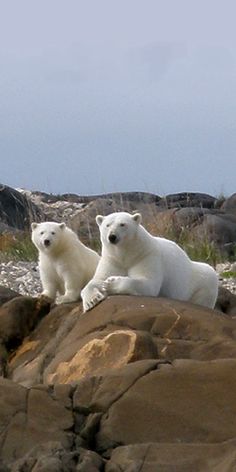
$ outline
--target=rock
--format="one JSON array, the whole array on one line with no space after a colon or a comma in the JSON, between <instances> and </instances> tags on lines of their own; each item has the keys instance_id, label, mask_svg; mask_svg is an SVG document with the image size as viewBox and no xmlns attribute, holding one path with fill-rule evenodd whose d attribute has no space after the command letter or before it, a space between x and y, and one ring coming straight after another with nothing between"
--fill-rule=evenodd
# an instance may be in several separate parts
<instances>
[{"instance_id":1,"label":"rock","mask_svg":"<svg viewBox=\"0 0 236 472\"><path fill-rule=\"evenodd\" d=\"M42 379L45 384L74 382L85 375L93 375L114 366L118 367L137 360L151 358L169 361L175 359L185 358L207 360L227 357L236 358L236 330L235 321L228 316L199 306L160 298L117 296L112 296L86 314L82 314L81 304L70 304L53 308L48 315L41 320L33 331L11 357L9 365L9 376L15 381L27 386L35 385Z\"/></svg>"},{"instance_id":2,"label":"rock","mask_svg":"<svg viewBox=\"0 0 236 472\"><path fill-rule=\"evenodd\" d=\"M231 316L236 317L236 295L230 292L227 288L221 287L219 287L219 292L217 301L216 305L216 309L217 309L222 312Z\"/></svg>"},{"instance_id":3,"label":"rock","mask_svg":"<svg viewBox=\"0 0 236 472\"><path fill-rule=\"evenodd\" d=\"M227 314L187 303L161 298L121 296L111 296L83 315L81 303L52 306L49 312L41 317L39 307L40 299L16 298L2 305L4 315L0 329L4 335L5 346L9 346L7 340L12 339L20 332L19 346L13 347L10 342L11 354L6 360L5 377L0 380L0 470L19 472L25 469L29 472L56 471L68 472L85 471L154 471L207 471L234 472L236 460L235 449L236 425L232 420L236 412L235 396L236 392L236 320ZM29 322L29 314L32 310L32 326ZM27 328L21 326L22 318Z\"/></svg>"},{"instance_id":4,"label":"rock","mask_svg":"<svg viewBox=\"0 0 236 472\"><path fill-rule=\"evenodd\" d=\"M60 363L57 368L55 373L47 375L47 383L51 384L58 383L68 383L88 375L88 371L92 375L102 373L110 368L118 368L130 362L144 358L157 358L157 348L149 334L137 331L135 332L126 330L117 330L105 336L103 339L94 339L85 344L72 358L70 361Z\"/></svg>"},{"instance_id":5,"label":"rock","mask_svg":"<svg viewBox=\"0 0 236 472\"><path fill-rule=\"evenodd\" d=\"M21 458L37 445L46 443L51 440L58 441L65 449L69 450L71 445L71 433L68 432L73 425L73 419L72 412L63 406L62 403L52 398L52 395L46 390L34 388L29 391L23 387L16 384L6 379L0 379L0 409L1 413L0 428L0 456L3 461L8 462Z\"/></svg>"},{"instance_id":6,"label":"rock","mask_svg":"<svg viewBox=\"0 0 236 472\"><path fill-rule=\"evenodd\" d=\"M194 232L201 237L209 237L210 241L214 241L218 246L223 248L223 249L227 250L227 246L231 243L235 243L236 235L236 216L225 214L215 212L214 214L205 214L202 220Z\"/></svg>"},{"instance_id":7,"label":"rock","mask_svg":"<svg viewBox=\"0 0 236 472\"><path fill-rule=\"evenodd\" d=\"M233 472L236 463L235 440L231 440L216 444L185 444L169 444L152 443L124 446L117 447L111 454L111 458L106 467L106 472L138 472L141 470L144 472L200 472Z\"/></svg>"},{"instance_id":8,"label":"rock","mask_svg":"<svg viewBox=\"0 0 236 472\"><path fill-rule=\"evenodd\" d=\"M79 454L75 452L71 453L66 450L59 441L49 441L46 443L41 444L34 447L20 459L14 462L12 466L11 472L31 471L34 472L69 472L76 471L76 465L78 462L78 458Z\"/></svg>"},{"instance_id":9,"label":"rock","mask_svg":"<svg viewBox=\"0 0 236 472\"><path fill-rule=\"evenodd\" d=\"M190 207L211 208L215 208L216 198L204 193L200 193L182 192L183 193L171 194L166 196L161 199L158 204L167 208L177 208Z\"/></svg>"},{"instance_id":10,"label":"rock","mask_svg":"<svg viewBox=\"0 0 236 472\"><path fill-rule=\"evenodd\" d=\"M100 422L99 430L96 436L96 451L104 451L117 445L144 444L149 442L166 443L212 443L226 441L236 436L236 425L232 420L236 412L235 396L236 392L236 379L234 374L236 366L236 359L219 359L215 361L207 361L177 360L171 365L161 365L140 378L126 391L117 395L118 399L110 406L108 411L103 416ZM91 402L91 407L99 409L99 405L93 401L98 392L94 392ZM129 374L125 366L120 374L124 377ZM100 388L102 388L102 379L100 379ZM133 365L134 370L138 362Z\"/></svg>"},{"instance_id":11,"label":"rock","mask_svg":"<svg viewBox=\"0 0 236 472\"><path fill-rule=\"evenodd\" d=\"M0 286L0 306L14 298L20 296L19 293L15 292L15 291L10 289L10 288L4 286Z\"/></svg>"},{"instance_id":12,"label":"rock","mask_svg":"<svg viewBox=\"0 0 236 472\"><path fill-rule=\"evenodd\" d=\"M80 448L79 450L80 454L79 463L76 470L78 472L96 472L104 470L104 462L100 456L94 452Z\"/></svg>"},{"instance_id":13,"label":"rock","mask_svg":"<svg viewBox=\"0 0 236 472\"><path fill-rule=\"evenodd\" d=\"M224 212L236 215L236 193L234 193L228 198L224 201L221 207L221 208Z\"/></svg>"},{"instance_id":14,"label":"rock","mask_svg":"<svg viewBox=\"0 0 236 472\"><path fill-rule=\"evenodd\" d=\"M37 262L21 261L9 261L5 262L0 262L0 282L4 287L15 290L16 296L20 294L23 295L38 296L42 292L42 288L38 266Z\"/></svg>"},{"instance_id":15,"label":"rock","mask_svg":"<svg viewBox=\"0 0 236 472\"><path fill-rule=\"evenodd\" d=\"M59 201L66 202L87 204L93 201L99 199L112 199L118 203L122 204L123 201L129 201L149 203L158 203L161 197L151 193L143 192L117 192L95 195L84 196L82 195L68 193L59 195L54 195L43 192L31 192L24 190L20 190L24 193L33 199L36 199L37 202L40 201L48 203L54 203Z\"/></svg>"},{"instance_id":16,"label":"rock","mask_svg":"<svg viewBox=\"0 0 236 472\"><path fill-rule=\"evenodd\" d=\"M1 222L11 227L21 230L29 230L31 221L40 221L43 217L43 213L41 213L38 207L29 199L27 197L16 190L9 187L5 185L0 185L0 216Z\"/></svg>"},{"instance_id":17,"label":"rock","mask_svg":"<svg viewBox=\"0 0 236 472\"><path fill-rule=\"evenodd\" d=\"M22 296L11 299L0 307L0 339L9 351L15 348L20 344L24 337L26 337L43 316L50 310L50 302L46 299L42 297L39 299L28 297L20 297Z\"/></svg>"},{"instance_id":18,"label":"rock","mask_svg":"<svg viewBox=\"0 0 236 472\"><path fill-rule=\"evenodd\" d=\"M143 192L121 192L87 196L73 194L51 195L41 192L32 192L20 189L17 191L3 185L0 194L0 223L9 228L10 223L14 228L29 229L29 224L32 220L39 221L49 220L59 222L63 221L76 232L84 243L95 249L99 249L99 231L95 221L95 215L100 214L106 215L115 211L142 212L144 225L152 234L176 239L182 234L183 230L191 231L195 238L200 238L203 242L208 240L216 245L218 249L228 256L233 256L235 251L236 219L234 210L236 193L222 203L222 199L218 200L214 197L205 193L184 192L161 197L154 194ZM4 210L1 218L1 193L3 198L5 192L9 201L6 206L4 201ZM19 206L25 210L20 211Z\"/></svg>"}]
</instances>

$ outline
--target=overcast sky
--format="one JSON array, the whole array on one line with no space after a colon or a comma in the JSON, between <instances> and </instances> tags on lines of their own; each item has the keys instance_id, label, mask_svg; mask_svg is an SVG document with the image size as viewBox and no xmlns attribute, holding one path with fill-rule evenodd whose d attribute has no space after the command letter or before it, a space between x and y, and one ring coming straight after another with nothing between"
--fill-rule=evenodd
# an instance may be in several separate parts
<instances>
[{"instance_id":1,"label":"overcast sky","mask_svg":"<svg viewBox=\"0 0 236 472\"><path fill-rule=\"evenodd\" d=\"M183 191L199 191L217 196L222 193L229 195L236 191L236 1L227 0L113 0L0 0L0 151L1 165L0 182L11 186L56 193L94 194L117 191L147 191L162 195Z\"/></svg>"}]
</instances>

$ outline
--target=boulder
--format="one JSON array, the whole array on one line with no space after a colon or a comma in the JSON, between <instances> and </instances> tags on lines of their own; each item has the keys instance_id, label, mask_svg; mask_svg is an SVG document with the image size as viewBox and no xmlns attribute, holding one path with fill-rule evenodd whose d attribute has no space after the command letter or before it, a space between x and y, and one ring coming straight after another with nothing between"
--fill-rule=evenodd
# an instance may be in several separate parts
<instances>
[{"instance_id":1,"label":"boulder","mask_svg":"<svg viewBox=\"0 0 236 472\"><path fill-rule=\"evenodd\" d=\"M100 214L106 215L116 211L142 212L144 226L154 235L161 236L176 240L181 236L184 230L190 231L195 237L204 241L208 240L213 243L228 256L234 255L236 234L235 193L222 204L222 200L218 200L214 197L205 193L184 192L161 197L152 193L142 192L118 192L98 195L84 196L73 194L52 195L41 192L18 191L2 185L0 192L0 230L3 226L5 231L10 232L12 228L23 230L29 230L31 221L53 220L58 222L63 221L77 233L82 241L97 250L100 249L99 231L95 221L95 215Z\"/></svg>"},{"instance_id":2,"label":"boulder","mask_svg":"<svg viewBox=\"0 0 236 472\"><path fill-rule=\"evenodd\" d=\"M18 293L11 289L4 286L0 286L0 306L9 301L13 298L20 296L19 293Z\"/></svg>"},{"instance_id":3,"label":"boulder","mask_svg":"<svg viewBox=\"0 0 236 472\"><path fill-rule=\"evenodd\" d=\"M48 300L18 297L2 305L0 315L0 330L6 354L5 365L0 382L0 470L19 472L23 470L30 472L57 471L65 472L134 471L154 472L161 469L165 472L211 470L222 472L234 472L236 464L235 446L236 426L232 420L236 413L235 399L236 391L236 321L233 316L188 303L161 298L122 296L110 296L92 310L83 315L81 302L50 307ZM219 297L217 309L223 307Z\"/></svg>"},{"instance_id":4,"label":"boulder","mask_svg":"<svg viewBox=\"0 0 236 472\"><path fill-rule=\"evenodd\" d=\"M221 207L221 208L224 212L236 215L236 193L234 193L228 198L226 198Z\"/></svg>"},{"instance_id":5,"label":"boulder","mask_svg":"<svg viewBox=\"0 0 236 472\"><path fill-rule=\"evenodd\" d=\"M111 458L106 467L106 472L138 472L141 470L145 472L213 472L234 472L236 461L235 440L231 440L216 444L189 444L153 443L123 446L119 446L112 451Z\"/></svg>"},{"instance_id":6,"label":"boulder","mask_svg":"<svg viewBox=\"0 0 236 472\"><path fill-rule=\"evenodd\" d=\"M50 308L50 301L42 296L40 299L23 296L18 296L3 304L0 308L0 338L3 344L10 350L16 348L22 341L33 329L40 319L48 313Z\"/></svg>"},{"instance_id":7,"label":"boulder","mask_svg":"<svg viewBox=\"0 0 236 472\"><path fill-rule=\"evenodd\" d=\"M158 202L159 205L168 208L198 207L203 208L214 208L217 200L216 198L210 195L202 193L186 192L183 192L175 194L171 194L164 197Z\"/></svg>"},{"instance_id":8,"label":"boulder","mask_svg":"<svg viewBox=\"0 0 236 472\"><path fill-rule=\"evenodd\" d=\"M236 318L236 295L226 288L223 287L219 287L219 292L217 301L216 305L216 309L217 309L222 312L231 316L232 317Z\"/></svg>"},{"instance_id":9,"label":"boulder","mask_svg":"<svg viewBox=\"0 0 236 472\"><path fill-rule=\"evenodd\" d=\"M40 387L29 390L6 379L0 378L0 456L3 461L10 463L14 460L21 458L33 448L41 444L46 444L49 440L58 441L66 450L70 449L72 438L70 431L73 425L73 420L72 411L65 406L62 401L58 400L48 391Z\"/></svg>"},{"instance_id":10,"label":"boulder","mask_svg":"<svg viewBox=\"0 0 236 472\"><path fill-rule=\"evenodd\" d=\"M44 219L43 213L39 209L33 202L24 195L16 190L12 188L5 185L0 185L0 221L10 227L21 230L30 230L30 223L33 221L39 221Z\"/></svg>"}]
</instances>

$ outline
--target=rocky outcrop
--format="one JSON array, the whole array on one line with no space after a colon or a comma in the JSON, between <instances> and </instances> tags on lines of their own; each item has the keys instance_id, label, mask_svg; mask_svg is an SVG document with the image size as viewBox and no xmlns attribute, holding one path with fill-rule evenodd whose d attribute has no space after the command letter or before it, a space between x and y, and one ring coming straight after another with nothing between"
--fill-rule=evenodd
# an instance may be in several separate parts
<instances>
[{"instance_id":1,"label":"rocky outcrop","mask_svg":"<svg viewBox=\"0 0 236 472\"><path fill-rule=\"evenodd\" d=\"M208 240L216 245L218 249L228 256L234 256L236 235L235 194L225 200L221 198L217 199L210 195L202 193L184 192L161 197L154 194L142 192L121 192L98 195L84 196L74 194L52 195L40 192L21 191L17 194L26 199L26 213L30 202L39 212L35 218L37 222L41 214L41 220L65 221L73 230L77 232L84 243L96 248L98 247L99 232L94 218L98 214L106 215L109 213L123 210L129 212L138 211L142 213L144 224L152 234L175 238L182 234L183 230L190 230L192 235L204 242ZM28 230L28 223L24 224L24 217L21 224ZM0 225L5 223L5 218ZM15 190L11 189L14 194Z\"/></svg>"},{"instance_id":2,"label":"rocky outcrop","mask_svg":"<svg viewBox=\"0 0 236 472\"><path fill-rule=\"evenodd\" d=\"M171 194L164 197L159 201L159 205L164 206L167 208L189 208L187 207L196 208L194 207L213 209L217 203L217 199L208 194L191 192L181 192L183 193Z\"/></svg>"},{"instance_id":3,"label":"rocky outcrop","mask_svg":"<svg viewBox=\"0 0 236 472\"><path fill-rule=\"evenodd\" d=\"M44 215L36 205L29 199L23 194L14 189L9 187L5 185L0 185L0 220L1 224L6 225L1 228L5 232L8 227L11 231L11 227L12 228L20 230L29 230L31 221L39 221L44 219Z\"/></svg>"},{"instance_id":4,"label":"rocky outcrop","mask_svg":"<svg viewBox=\"0 0 236 472\"><path fill-rule=\"evenodd\" d=\"M81 303L49 306L49 300L41 298L17 297L12 293L13 298L0 306L0 328L2 347L5 352L5 364L0 382L0 470L18 472L25 470L30 472L57 471L65 472L88 471L123 472L132 471L155 472L160 469L166 472L181 471L234 472L236 464L236 427L233 419L236 412L235 400L236 390L236 322L234 316L187 303L162 298L119 296L109 297L92 310L83 315Z\"/></svg>"},{"instance_id":5,"label":"rocky outcrop","mask_svg":"<svg viewBox=\"0 0 236 472\"><path fill-rule=\"evenodd\" d=\"M223 202L222 206L222 210L227 213L236 215L236 193L233 194Z\"/></svg>"}]
</instances>

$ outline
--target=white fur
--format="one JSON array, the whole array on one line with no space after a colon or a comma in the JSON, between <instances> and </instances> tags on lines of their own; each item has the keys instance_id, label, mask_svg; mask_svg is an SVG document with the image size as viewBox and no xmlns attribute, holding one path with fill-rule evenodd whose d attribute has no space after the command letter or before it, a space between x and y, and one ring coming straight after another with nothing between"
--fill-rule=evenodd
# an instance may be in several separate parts
<instances>
[{"instance_id":1,"label":"white fur","mask_svg":"<svg viewBox=\"0 0 236 472\"><path fill-rule=\"evenodd\" d=\"M80 296L81 290L89 281L93 276L100 258L97 253L84 245L78 238L76 234L63 223L61 224L53 222L45 222L38 224L32 222L32 240L39 252L39 264L40 276L43 289L42 295L47 296L54 300L58 294L57 303L66 303L78 300Z\"/></svg>"},{"instance_id":2,"label":"white fur","mask_svg":"<svg viewBox=\"0 0 236 472\"><path fill-rule=\"evenodd\" d=\"M216 273L210 265L203 263L191 261L185 252L175 243L166 239L153 236L147 232L141 224L141 217L139 213L133 215L123 212L111 214L105 217L98 215L96 220L99 225L102 245L102 255L93 279L88 284L81 292L83 303L84 311L89 310L109 294L123 294L153 296L161 296L191 302L208 307L213 308L215 304L218 292L218 278Z\"/></svg>"}]
</instances>

